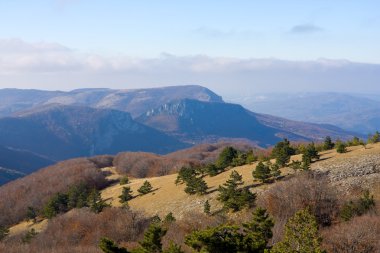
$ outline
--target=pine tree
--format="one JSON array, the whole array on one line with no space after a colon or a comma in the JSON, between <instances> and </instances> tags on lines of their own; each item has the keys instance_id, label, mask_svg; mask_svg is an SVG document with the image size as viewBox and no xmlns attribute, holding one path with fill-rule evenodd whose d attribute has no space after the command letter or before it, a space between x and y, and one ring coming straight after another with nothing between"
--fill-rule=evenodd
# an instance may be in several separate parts
<instances>
[{"instance_id":1,"label":"pine tree","mask_svg":"<svg viewBox=\"0 0 380 253\"><path fill-rule=\"evenodd\" d=\"M346 145L342 142L337 142L336 147L337 154L338 153L345 153L347 152Z\"/></svg>"},{"instance_id":2,"label":"pine tree","mask_svg":"<svg viewBox=\"0 0 380 253\"><path fill-rule=\"evenodd\" d=\"M208 215L212 214L211 213L211 207L208 200L206 200L206 202L204 204L204 213Z\"/></svg>"},{"instance_id":3,"label":"pine tree","mask_svg":"<svg viewBox=\"0 0 380 253\"><path fill-rule=\"evenodd\" d=\"M176 221L176 219L173 214L174 213L170 212L165 216L164 221L164 223L168 224Z\"/></svg>"},{"instance_id":4,"label":"pine tree","mask_svg":"<svg viewBox=\"0 0 380 253\"><path fill-rule=\"evenodd\" d=\"M368 143L372 143L374 144L380 142L380 134L377 130L374 135L371 136L370 135L368 139Z\"/></svg>"},{"instance_id":5,"label":"pine tree","mask_svg":"<svg viewBox=\"0 0 380 253\"><path fill-rule=\"evenodd\" d=\"M143 195L144 195L152 191L153 188L151 184L146 179L143 184L138 190L138 192Z\"/></svg>"},{"instance_id":6,"label":"pine tree","mask_svg":"<svg viewBox=\"0 0 380 253\"><path fill-rule=\"evenodd\" d=\"M252 176L257 179L258 179L264 183L265 182L271 177L271 172L269 166L265 165L263 162L259 162L255 169L252 173Z\"/></svg>"},{"instance_id":7,"label":"pine tree","mask_svg":"<svg viewBox=\"0 0 380 253\"><path fill-rule=\"evenodd\" d=\"M123 187L122 192L123 193L119 196L120 200L120 203L124 203L127 202L133 198L132 193L133 191L129 188L131 187Z\"/></svg>"},{"instance_id":8,"label":"pine tree","mask_svg":"<svg viewBox=\"0 0 380 253\"><path fill-rule=\"evenodd\" d=\"M38 234L33 227L32 229L28 231L22 239L21 239L23 243L30 243L33 238Z\"/></svg>"},{"instance_id":9,"label":"pine tree","mask_svg":"<svg viewBox=\"0 0 380 253\"><path fill-rule=\"evenodd\" d=\"M253 214L251 221L243 224L244 230L246 234L251 233L260 234L265 240L267 242L271 239L273 235L272 230L274 223L267 212L266 209L262 208L258 207L260 208L256 208Z\"/></svg>"},{"instance_id":10,"label":"pine tree","mask_svg":"<svg viewBox=\"0 0 380 253\"><path fill-rule=\"evenodd\" d=\"M99 213L102 212L103 209L108 206L105 202L106 201L102 200L100 192L96 189L94 188L90 193L87 200L87 203L91 211L95 213Z\"/></svg>"},{"instance_id":11,"label":"pine tree","mask_svg":"<svg viewBox=\"0 0 380 253\"><path fill-rule=\"evenodd\" d=\"M284 140L276 144L272 151L272 157L276 159L276 163L281 167L284 167L290 160L291 155L294 155L295 153L295 149L290 146L290 142L286 139L284 139Z\"/></svg>"},{"instance_id":12,"label":"pine tree","mask_svg":"<svg viewBox=\"0 0 380 253\"><path fill-rule=\"evenodd\" d=\"M313 160L318 160L320 159L320 155L319 155L314 143L310 143L312 144L308 144L303 153L303 160L310 164Z\"/></svg>"},{"instance_id":13,"label":"pine tree","mask_svg":"<svg viewBox=\"0 0 380 253\"><path fill-rule=\"evenodd\" d=\"M184 191L189 194L191 195L196 194L202 195L206 194L208 187L206 182L202 178L198 177L194 177L191 179L186 181L186 186Z\"/></svg>"},{"instance_id":14,"label":"pine tree","mask_svg":"<svg viewBox=\"0 0 380 253\"><path fill-rule=\"evenodd\" d=\"M128 176L124 176L120 179L120 183L119 181L120 185L124 185L129 183L129 177Z\"/></svg>"},{"instance_id":15,"label":"pine tree","mask_svg":"<svg viewBox=\"0 0 380 253\"><path fill-rule=\"evenodd\" d=\"M285 235L282 241L274 245L270 253L286 253L290 252L309 253L320 253L324 252L321 248L321 238L318 233L318 227L317 222L315 216L312 215L308 209L298 211L292 218L290 218L285 227Z\"/></svg>"},{"instance_id":16,"label":"pine tree","mask_svg":"<svg viewBox=\"0 0 380 253\"><path fill-rule=\"evenodd\" d=\"M171 241L169 244L169 246L165 251L164 249L164 253L184 253L184 251L182 251L181 246L180 246L176 244Z\"/></svg>"},{"instance_id":17,"label":"pine tree","mask_svg":"<svg viewBox=\"0 0 380 253\"><path fill-rule=\"evenodd\" d=\"M224 208L228 209L232 209L234 211L240 211L243 207L252 205L255 199L255 195L251 193L248 189L245 188L239 189L238 186L244 183L241 178L236 176L237 171L233 171L230 176L230 179L226 181L226 182L223 186L219 186L218 191L219 191L218 200L224 204Z\"/></svg>"},{"instance_id":18,"label":"pine tree","mask_svg":"<svg viewBox=\"0 0 380 253\"><path fill-rule=\"evenodd\" d=\"M229 147L224 148L220 154L216 162L216 166L219 168L224 169L231 165L233 161L234 158L238 156L238 151L232 147L229 146Z\"/></svg>"},{"instance_id":19,"label":"pine tree","mask_svg":"<svg viewBox=\"0 0 380 253\"><path fill-rule=\"evenodd\" d=\"M101 239L98 246L104 253L128 253L130 252L126 249L121 247L118 247L114 241L110 239L106 238L101 238Z\"/></svg>"},{"instance_id":20,"label":"pine tree","mask_svg":"<svg viewBox=\"0 0 380 253\"><path fill-rule=\"evenodd\" d=\"M325 141L324 139L323 149L326 150L330 150L334 148L334 143L333 143L331 138L330 136L326 136Z\"/></svg>"},{"instance_id":21,"label":"pine tree","mask_svg":"<svg viewBox=\"0 0 380 253\"><path fill-rule=\"evenodd\" d=\"M281 171L279 166L276 162L275 164L271 164L270 169L270 176L274 178L275 180L281 175Z\"/></svg>"},{"instance_id":22,"label":"pine tree","mask_svg":"<svg viewBox=\"0 0 380 253\"><path fill-rule=\"evenodd\" d=\"M144 236L143 240L139 243L141 247L137 251L137 252L146 253L158 253L162 252L162 237L166 234L167 230L166 229L162 227L160 223L152 223L144 234Z\"/></svg>"}]
</instances>

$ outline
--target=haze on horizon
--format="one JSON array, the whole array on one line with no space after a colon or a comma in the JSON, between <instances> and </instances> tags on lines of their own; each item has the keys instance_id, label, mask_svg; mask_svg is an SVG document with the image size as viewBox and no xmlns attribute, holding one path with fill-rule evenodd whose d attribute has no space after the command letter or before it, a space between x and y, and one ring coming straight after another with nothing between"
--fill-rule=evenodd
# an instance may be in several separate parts
<instances>
[{"instance_id":1,"label":"haze on horizon","mask_svg":"<svg viewBox=\"0 0 380 253\"><path fill-rule=\"evenodd\" d=\"M67 90L90 87L123 88L137 88L192 84L204 85L225 97L267 92L325 92L380 93L380 51L378 47L380 43L380 2L373 0L299 1L295 0L283 1L200 1L182 2L165 0L155 1L46 0L37 1L15 0L0 1L0 88L33 88L53 90Z\"/></svg>"}]
</instances>

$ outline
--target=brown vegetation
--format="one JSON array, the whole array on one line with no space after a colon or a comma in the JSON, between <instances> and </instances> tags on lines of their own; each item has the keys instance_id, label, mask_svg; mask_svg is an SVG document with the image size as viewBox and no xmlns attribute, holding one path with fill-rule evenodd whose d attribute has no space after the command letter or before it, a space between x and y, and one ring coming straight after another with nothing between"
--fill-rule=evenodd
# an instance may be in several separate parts
<instances>
[{"instance_id":1,"label":"brown vegetation","mask_svg":"<svg viewBox=\"0 0 380 253\"><path fill-rule=\"evenodd\" d=\"M66 192L72 186L82 183L91 188L102 188L108 184L103 174L96 164L88 159L83 158L79 158L58 163L58 164L44 168L35 173L7 184L0 188L0 225L7 226L19 222L25 218L27 209L29 206L38 210L55 194L59 192Z\"/></svg>"}]
</instances>

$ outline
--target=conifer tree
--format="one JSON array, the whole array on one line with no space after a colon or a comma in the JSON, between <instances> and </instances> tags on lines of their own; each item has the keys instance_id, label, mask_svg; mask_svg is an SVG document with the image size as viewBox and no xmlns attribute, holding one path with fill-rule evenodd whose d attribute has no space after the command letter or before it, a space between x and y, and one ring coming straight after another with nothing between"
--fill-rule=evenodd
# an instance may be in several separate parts
<instances>
[{"instance_id":1,"label":"conifer tree","mask_svg":"<svg viewBox=\"0 0 380 253\"><path fill-rule=\"evenodd\" d=\"M326 150L330 150L334 148L334 143L333 143L331 138L330 136L326 136L325 141L324 139L323 149Z\"/></svg>"},{"instance_id":2,"label":"conifer tree","mask_svg":"<svg viewBox=\"0 0 380 253\"><path fill-rule=\"evenodd\" d=\"M147 230L144 234L144 238L140 243L139 241L140 247L136 252L141 253L159 253L163 252L162 247L162 237L166 234L167 230L161 226L162 225L158 222L154 222L149 226Z\"/></svg>"},{"instance_id":3,"label":"conifer tree","mask_svg":"<svg viewBox=\"0 0 380 253\"><path fill-rule=\"evenodd\" d=\"M212 214L211 213L211 207L208 200L206 200L206 202L204 204L204 213L208 215Z\"/></svg>"},{"instance_id":4,"label":"conifer tree","mask_svg":"<svg viewBox=\"0 0 380 253\"><path fill-rule=\"evenodd\" d=\"M252 173L252 176L257 179L258 179L264 183L265 182L271 177L271 172L269 166L265 165L263 162L259 162L255 169Z\"/></svg>"},{"instance_id":5,"label":"conifer tree","mask_svg":"<svg viewBox=\"0 0 380 253\"><path fill-rule=\"evenodd\" d=\"M100 192L96 189L94 188L90 193L87 200L87 203L91 211L95 213L99 213L102 212L103 209L108 206L105 202L106 201L102 200Z\"/></svg>"},{"instance_id":6,"label":"conifer tree","mask_svg":"<svg viewBox=\"0 0 380 253\"><path fill-rule=\"evenodd\" d=\"M28 220L32 220L34 224L36 221L37 214L34 208L30 206L29 206L27 210L27 218Z\"/></svg>"},{"instance_id":7,"label":"conifer tree","mask_svg":"<svg viewBox=\"0 0 380 253\"><path fill-rule=\"evenodd\" d=\"M274 223L272 219L267 212L266 209L258 207L254 210L252 218L250 222L246 223L243 224L244 230L246 234L251 233L253 233L260 234L265 240L267 242L271 239L273 235L272 230Z\"/></svg>"},{"instance_id":8,"label":"conifer tree","mask_svg":"<svg viewBox=\"0 0 380 253\"><path fill-rule=\"evenodd\" d=\"M338 153L346 153L347 151L346 145L342 142L337 142L336 147L337 154Z\"/></svg>"},{"instance_id":9,"label":"conifer tree","mask_svg":"<svg viewBox=\"0 0 380 253\"><path fill-rule=\"evenodd\" d=\"M223 186L219 186L219 191L218 200L221 201L226 209L231 209L234 211L240 211L243 207L252 205L255 199L255 195L245 188L239 189L238 186L244 183L241 179L241 177L236 176L237 171L233 171L230 176L230 179L226 181L226 182Z\"/></svg>"},{"instance_id":10,"label":"conifer tree","mask_svg":"<svg viewBox=\"0 0 380 253\"><path fill-rule=\"evenodd\" d=\"M287 253L291 252L308 253L321 253L325 252L321 248L321 238L318 233L318 227L317 222L315 216L312 215L308 209L298 211L292 218L290 218L285 227L285 235L282 241L274 245L270 253Z\"/></svg>"},{"instance_id":11,"label":"conifer tree","mask_svg":"<svg viewBox=\"0 0 380 253\"><path fill-rule=\"evenodd\" d=\"M220 154L216 162L216 166L219 168L224 169L232 164L234 157L235 159L238 155L238 151L232 147L229 146L229 147L224 148Z\"/></svg>"},{"instance_id":12,"label":"conifer tree","mask_svg":"<svg viewBox=\"0 0 380 253\"><path fill-rule=\"evenodd\" d=\"M208 188L207 184L204 180L203 178L198 177L194 177L185 182L186 183L185 192L191 195L196 194L202 195L206 194Z\"/></svg>"},{"instance_id":13,"label":"conifer tree","mask_svg":"<svg viewBox=\"0 0 380 253\"><path fill-rule=\"evenodd\" d=\"M9 233L9 229L5 227L1 226L0 227L0 241L6 237Z\"/></svg>"},{"instance_id":14,"label":"conifer tree","mask_svg":"<svg viewBox=\"0 0 380 253\"><path fill-rule=\"evenodd\" d=\"M119 196L120 202L120 203L124 203L127 202L133 198L132 193L133 191L129 188L131 187L123 187L122 192L123 193Z\"/></svg>"},{"instance_id":15,"label":"conifer tree","mask_svg":"<svg viewBox=\"0 0 380 253\"><path fill-rule=\"evenodd\" d=\"M284 139L284 140L276 144L272 151L272 157L276 159L276 163L281 167L284 167L290 160L291 155L294 155L295 153L295 149L290 146L290 142L286 139Z\"/></svg>"},{"instance_id":16,"label":"conifer tree","mask_svg":"<svg viewBox=\"0 0 380 253\"><path fill-rule=\"evenodd\" d=\"M181 246L180 246L176 244L171 241L169 244L169 246L165 251L164 249L164 253L184 253L184 251L182 251Z\"/></svg>"},{"instance_id":17,"label":"conifer tree","mask_svg":"<svg viewBox=\"0 0 380 253\"><path fill-rule=\"evenodd\" d=\"M170 212L165 216L164 221L164 223L168 224L169 223L175 222L176 220L176 219L173 214L174 213Z\"/></svg>"},{"instance_id":18,"label":"conifer tree","mask_svg":"<svg viewBox=\"0 0 380 253\"><path fill-rule=\"evenodd\" d=\"M145 180L142 186L137 190L140 194L144 195L152 191L153 188L149 181Z\"/></svg>"},{"instance_id":19,"label":"conifer tree","mask_svg":"<svg viewBox=\"0 0 380 253\"><path fill-rule=\"evenodd\" d=\"M129 183L129 177L125 175L126 176L124 176L121 178L119 183L121 184L119 185L124 185Z\"/></svg>"},{"instance_id":20,"label":"conifer tree","mask_svg":"<svg viewBox=\"0 0 380 253\"><path fill-rule=\"evenodd\" d=\"M98 246L104 253L129 253L129 251L127 249L117 246L115 242L113 240L106 238L101 238L101 239Z\"/></svg>"}]
</instances>

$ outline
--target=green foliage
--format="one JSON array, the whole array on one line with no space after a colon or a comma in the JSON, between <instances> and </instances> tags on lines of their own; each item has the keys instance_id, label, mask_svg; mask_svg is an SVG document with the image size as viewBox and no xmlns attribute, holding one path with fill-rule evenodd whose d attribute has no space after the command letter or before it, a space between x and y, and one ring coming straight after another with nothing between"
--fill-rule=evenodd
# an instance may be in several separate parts
<instances>
[{"instance_id":1,"label":"green foliage","mask_svg":"<svg viewBox=\"0 0 380 253\"><path fill-rule=\"evenodd\" d=\"M368 141L368 143L372 143L372 144L380 142L380 134L377 130L375 133L375 134L369 136Z\"/></svg>"},{"instance_id":2,"label":"green foliage","mask_svg":"<svg viewBox=\"0 0 380 253\"><path fill-rule=\"evenodd\" d=\"M314 160L318 160L320 159L320 155L319 155L314 143L312 143L307 145L303 153L303 160L304 162L309 164Z\"/></svg>"},{"instance_id":3,"label":"green foliage","mask_svg":"<svg viewBox=\"0 0 380 253\"><path fill-rule=\"evenodd\" d=\"M274 246L270 252L273 253L287 253L291 252L308 253L320 253L324 252L321 248L321 238L318 233L318 227L316 219L314 215L312 215L308 209L304 209L297 212L293 217L289 219L285 227L285 235L282 241L274 245Z\"/></svg>"},{"instance_id":4,"label":"green foliage","mask_svg":"<svg viewBox=\"0 0 380 253\"><path fill-rule=\"evenodd\" d=\"M196 172L195 168L189 167L182 167L178 173L178 175L175 182L176 185L180 184L185 183L198 175L197 170Z\"/></svg>"},{"instance_id":5,"label":"green foliage","mask_svg":"<svg viewBox=\"0 0 380 253\"><path fill-rule=\"evenodd\" d=\"M249 150L246 155L246 164L250 164L257 161L258 159L258 157L254 154L253 150Z\"/></svg>"},{"instance_id":6,"label":"green foliage","mask_svg":"<svg viewBox=\"0 0 380 253\"><path fill-rule=\"evenodd\" d=\"M272 151L272 157L276 159L276 163L281 167L284 167L290 161L290 157L295 154L295 149L290 146L290 142L286 139L284 139L284 140L276 144Z\"/></svg>"},{"instance_id":7,"label":"green foliage","mask_svg":"<svg viewBox=\"0 0 380 253\"><path fill-rule=\"evenodd\" d=\"M176 218L174 217L172 212L170 212L165 216L164 221L164 223L168 224L169 223L175 222L176 220Z\"/></svg>"},{"instance_id":8,"label":"green foliage","mask_svg":"<svg viewBox=\"0 0 380 253\"><path fill-rule=\"evenodd\" d=\"M263 252L267 247L268 240L273 236L271 230L274 224L267 214L265 209L257 209L253 215L252 221L248 223L244 223L242 228L230 225L220 225L220 226L199 231L195 231L184 238L186 244L198 252L208 252L212 253L221 252L231 253L240 252Z\"/></svg>"},{"instance_id":9,"label":"green foliage","mask_svg":"<svg viewBox=\"0 0 380 253\"><path fill-rule=\"evenodd\" d=\"M347 145L350 146L354 146L365 145L364 141L355 136L352 140L348 141Z\"/></svg>"},{"instance_id":10,"label":"green foliage","mask_svg":"<svg viewBox=\"0 0 380 253\"><path fill-rule=\"evenodd\" d=\"M66 212L69 210L68 207L68 198L67 194L57 193L51 198L45 206L43 210L43 213L46 218L52 218L56 216L57 214Z\"/></svg>"},{"instance_id":11,"label":"green foliage","mask_svg":"<svg viewBox=\"0 0 380 253\"><path fill-rule=\"evenodd\" d=\"M274 177L272 178L277 179L281 174L280 168L278 164L276 163L274 164L270 164L270 171L271 177Z\"/></svg>"},{"instance_id":12,"label":"green foliage","mask_svg":"<svg viewBox=\"0 0 380 253\"><path fill-rule=\"evenodd\" d=\"M208 164L205 169L206 171L209 175L210 176L212 177L217 175L221 172L225 170L223 169L218 168L215 164Z\"/></svg>"},{"instance_id":13,"label":"green foliage","mask_svg":"<svg viewBox=\"0 0 380 253\"><path fill-rule=\"evenodd\" d=\"M271 171L268 165L266 165L262 162L259 162L255 169L254 171L253 169L252 176L257 179L258 179L264 183L265 182L271 177Z\"/></svg>"},{"instance_id":14,"label":"green foliage","mask_svg":"<svg viewBox=\"0 0 380 253\"><path fill-rule=\"evenodd\" d=\"M90 193L87 199L87 204L91 211L95 213L99 213L102 212L103 209L108 206L105 202L106 201L102 200L100 192L96 189L94 188Z\"/></svg>"},{"instance_id":15,"label":"green foliage","mask_svg":"<svg viewBox=\"0 0 380 253\"><path fill-rule=\"evenodd\" d=\"M211 206L208 200L206 200L206 202L204 204L204 212L205 214L210 215L211 213Z\"/></svg>"},{"instance_id":16,"label":"green foliage","mask_svg":"<svg viewBox=\"0 0 380 253\"><path fill-rule=\"evenodd\" d=\"M4 239L9 233L9 229L5 227L1 226L0 227L0 241Z\"/></svg>"},{"instance_id":17,"label":"green foliage","mask_svg":"<svg viewBox=\"0 0 380 253\"><path fill-rule=\"evenodd\" d=\"M151 192L153 188L151 184L146 179L143 184L138 190L139 193L143 195Z\"/></svg>"},{"instance_id":18,"label":"green foliage","mask_svg":"<svg viewBox=\"0 0 380 253\"><path fill-rule=\"evenodd\" d=\"M326 137L323 144L323 149L325 150L329 150L333 149L335 145L332 141L331 137L330 136L326 136Z\"/></svg>"},{"instance_id":19,"label":"green foliage","mask_svg":"<svg viewBox=\"0 0 380 253\"><path fill-rule=\"evenodd\" d=\"M144 234L144 238L140 243L139 241L140 246L137 250L132 252L141 253L158 253L163 252L162 249L162 237L166 234L167 230L166 229L162 227L160 223L151 223L151 224L147 230Z\"/></svg>"},{"instance_id":20,"label":"green foliage","mask_svg":"<svg viewBox=\"0 0 380 253\"><path fill-rule=\"evenodd\" d=\"M300 161L295 161L293 160L290 164L289 166L295 171L301 170L303 166L302 167L302 162Z\"/></svg>"},{"instance_id":21,"label":"green foliage","mask_svg":"<svg viewBox=\"0 0 380 253\"><path fill-rule=\"evenodd\" d=\"M28 220L33 220L31 221L36 222L36 219L37 215L36 211L33 207L29 206L27 209L27 211L26 216Z\"/></svg>"},{"instance_id":22,"label":"green foliage","mask_svg":"<svg viewBox=\"0 0 380 253\"><path fill-rule=\"evenodd\" d=\"M360 216L366 213L370 210L375 207L375 203L374 196L370 194L368 190L364 192L364 194L356 201L350 201L344 204L340 212L340 216L344 221L348 221L349 220L355 216Z\"/></svg>"},{"instance_id":23,"label":"green foliage","mask_svg":"<svg viewBox=\"0 0 380 253\"><path fill-rule=\"evenodd\" d=\"M336 151L339 153L346 153L347 151L346 146L343 142L339 141L339 143L337 140L336 147Z\"/></svg>"},{"instance_id":24,"label":"green foliage","mask_svg":"<svg viewBox=\"0 0 380 253\"><path fill-rule=\"evenodd\" d=\"M208 188L207 184L203 179L203 178L198 177L194 177L192 178L186 182L186 186L184 191L188 194L192 195L195 194L199 194L201 195L206 194Z\"/></svg>"},{"instance_id":25,"label":"green foliage","mask_svg":"<svg viewBox=\"0 0 380 253\"><path fill-rule=\"evenodd\" d=\"M129 188L131 187L123 187L122 192L123 193L119 196L120 202L120 203L124 203L127 202L133 198L132 193L133 191Z\"/></svg>"},{"instance_id":26,"label":"green foliage","mask_svg":"<svg viewBox=\"0 0 380 253\"><path fill-rule=\"evenodd\" d=\"M76 186L70 187L70 188L67 194L67 206L69 210L75 208L82 208L86 206L87 204L87 199L89 194L89 190L83 183Z\"/></svg>"},{"instance_id":27,"label":"green foliage","mask_svg":"<svg viewBox=\"0 0 380 253\"><path fill-rule=\"evenodd\" d=\"M182 251L181 246L180 246L176 244L171 241L169 244L169 247L165 250L162 252L167 253L184 253L184 251Z\"/></svg>"},{"instance_id":28,"label":"green foliage","mask_svg":"<svg viewBox=\"0 0 380 253\"><path fill-rule=\"evenodd\" d=\"M226 181L226 182L223 186L219 186L219 191L218 200L221 201L226 209L231 209L234 211L238 211L245 207L245 206L249 206L253 205L255 200L256 196L247 189L245 188L240 189L237 187L243 183L241 176L235 171L233 171L230 176L230 179Z\"/></svg>"},{"instance_id":29,"label":"green foliage","mask_svg":"<svg viewBox=\"0 0 380 253\"><path fill-rule=\"evenodd\" d=\"M121 247L118 247L114 241L110 239L106 238L101 238L101 239L98 246L104 253L128 253L130 252L126 249Z\"/></svg>"},{"instance_id":30,"label":"green foliage","mask_svg":"<svg viewBox=\"0 0 380 253\"><path fill-rule=\"evenodd\" d=\"M233 160L238 156L238 151L232 147L229 146L229 147L224 148L220 154L216 162L216 166L219 168L225 169L226 168L231 165L232 165Z\"/></svg>"},{"instance_id":31,"label":"green foliage","mask_svg":"<svg viewBox=\"0 0 380 253\"><path fill-rule=\"evenodd\" d=\"M230 165L234 167L241 166L247 163L247 154L243 152L238 151L236 157L234 157Z\"/></svg>"},{"instance_id":32,"label":"green foliage","mask_svg":"<svg viewBox=\"0 0 380 253\"><path fill-rule=\"evenodd\" d=\"M30 243L33 238L38 234L33 227L32 229L28 231L22 239L22 242L25 243Z\"/></svg>"},{"instance_id":33,"label":"green foliage","mask_svg":"<svg viewBox=\"0 0 380 253\"><path fill-rule=\"evenodd\" d=\"M128 176L124 176L120 179L120 183L119 181L120 185L124 185L129 183L129 177Z\"/></svg>"}]
</instances>

